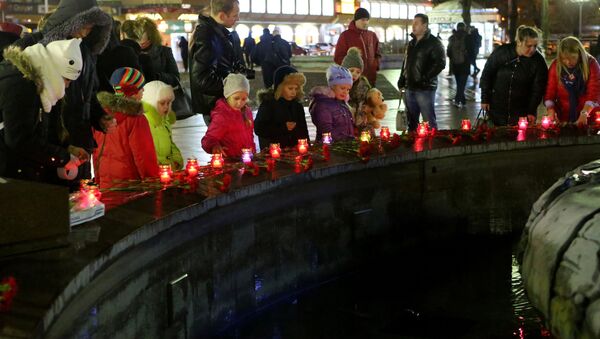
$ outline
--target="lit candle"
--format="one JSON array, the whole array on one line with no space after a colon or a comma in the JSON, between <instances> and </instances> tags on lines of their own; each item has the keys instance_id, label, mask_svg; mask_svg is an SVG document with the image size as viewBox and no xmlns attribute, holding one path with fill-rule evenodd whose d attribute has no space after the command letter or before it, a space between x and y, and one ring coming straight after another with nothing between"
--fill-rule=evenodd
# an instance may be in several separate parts
<instances>
[{"instance_id":1,"label":"lit candle","mask_svg":"<svg viewBox=\"0 0 600 339\"><path fill-rule=\"evenodd\" d=\"M419 125L417 129L417 134L419 137L423 137L427 136L428 132L428 123L424 122L420 124Z\"/></svg>"},{"instance_id":2,"label":"lit candle","mask_svg":"<svg viewBox=\"0 0 600 339\"><path fill-rule=\"evenodd\" d=\"M270 146L270 154L272 158L280 158L281 152L280 144L278 143L271 143Z\"/></svg>"},{"instance_id":3,"label":"lit candle","mask_svg":"<svg viewBox=\"0 0 600 339\"><path fill-rule=\"evenodd\" d=\"M463 119L461 122L461 129L465 131L467 131L471 130L471 121L468 119Z\"/></svg>"},{"instance_id":4,"label":"lit candle","mask_svg":"<svg viewBox=\"0 0 600 339\"><path fill-rule=\"evenodd\" d=\"M210 163L213 168L222 168L224 164L224 161L222 157L222 154L218 153L214 153L216 154L212 154L211 161Z\"/></svg>"},{"instance_id":5,"label":"lit candle","mask_svg":"<svg viewBox=\"0 0 600 339\"><path fill-rule=\"evenodd\" d=\"M518 126L519 130L526 130L528 126L528 121L526 117L520 117L518 121Z\"/></svg>"},{"instance_id":6,"label":"lit candle","mask_svg":"<svg viewBox=\"0 0 600 339\"><path fill-rule=\"evenodd\" d=\"M595 117L595 123L596 125L600 125L600 110L598 110L597 112L596 110Z\"/></svg>"},{"instance_id":7,"label":"lit candle","mask_svg":"<svg viewBox=\"0 0 600 339\"><path fill-rule=\"evenodd\" d=\"M520 141L525 141L526 137L526 133L525 130L518 130L517 141L522 142Z\"/></svg>"},{"instance_id":8,"label":"lit candle","mask_svg":"<svg viewBox=\"0 0 600 339\"><path fill-rule=\"evenodd\" d=\"M322 140L323 144L331 144L332 142L332 137L330 132L324 132L326 133L322 133Z\"/></svg>"},{"instance_id":9,"label":"lit candle","mask_svg":"<svg viewBox=\"0 0 600 339\"><path fill-rule=\"evenodd\" d=\"M159 165L159 170L160 182L162 183L166 183L170 182L171 178L170 174L171 170L170 165Z\"/></svg>"},{"instance_id":10,"label":"lit candle","mask_svg":"<svg viewBox=\"0 0 600 339\"><path fill-rule=\"evenodd\" d=\"M196 176L198 173L198 162L196 158L195 157L191 157L187 159L186 170L188 175L191 176Z\"/></svg>"},{"instance_id":11,"label":"lit candle","mask_svg":"<svg viewBox=\"0 0 600 339\"><path fill-rule=\"evenodd\" d=\"M307 139L298 139L298 151L300 154L304 154L308 152L308 143Z\"/></svg>"},{"instance_id":12,"label":"lit candle","mask_svg":"<svg viewBox=\"0 0 600 339\"><path fill-rule=\"evenodd\" d=\"M380 132L380 137L382 141L388 141L390 137L390 132L388 127L386 126L382 126Z\"/></svg>"},{"instance_id":13,"label":"lit candle","mask_svg":"<svg viewBox=\"0 0 600 339\"><path fill-rule=\"evenodd\" d=\"M371 138L369 131L361 131L360 140L362 142L370 142Z\"/></svg>"},{"instance_id":14,"label":"lit candle","mask_svg":"<svg viewBox=\"0 0 600 339\"><path fill-rule=\"evenodd\" d=\"M550 120L549 116L546 115L542 118L541 125L544 130L550 128L551 122L551 118Z\"/></svg>"},{"instance_id":15,"label":"lit candle","mask_svg":"<svg viewBox=\"0 0 600 339\"><path fill-rule=\"evenodd\" d=\"M252 160L253 153L251 148L242 148L242 158L241 156L242 162L246 164L251 162Z\"/></svg>"}]
</instances>

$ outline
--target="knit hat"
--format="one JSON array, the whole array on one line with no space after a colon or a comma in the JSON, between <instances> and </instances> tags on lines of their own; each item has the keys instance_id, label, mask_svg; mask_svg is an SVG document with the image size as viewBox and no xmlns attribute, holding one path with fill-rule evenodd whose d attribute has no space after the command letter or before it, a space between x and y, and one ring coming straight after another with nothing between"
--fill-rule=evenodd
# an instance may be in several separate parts
<instances>
[{"instance_id":1,"label":"knit hat","mask_svg":"<svg viewBox=\"0 0 600 339\"><path fill-rule=\"evenodd\" d=\"M331 87L335 85L352 85L353 83L352 76L349 70L344 67L334 64L327 69L326 75L327 77L328 86Z\"/></svg>"},{"instance_id":2,"label":"knit hat","mask_svg":"<svg viewBox=\"0 0 600 339\"><path fill-rule=\"evenodd\" d=\"M143 96L141 100L151 105L158 110L158 102L162 100L167 99L174 100L175 96L173 88L169 85L161 81L156 80L148 82L144 86L144 91Z\"/></svg>"},{"instance_id":3,"label":"knit hat","mask_svg":"<svg viewBox=\"0 0 600 339\"><path fill-rule=\"evenodd\" d=\"M368 11L366 9L362 8L358 8L355 13L354 15L354 19L355 21L357 20L364 19L362 18L370 19L370 15Z\"/></svg>"},{"instance_id":4,"label":"knit hat","mask_svg":"<svg viewBox=\"0 0 600 339\"><path fill-rule=\"evenodd\" d=\"M227 98L233 94L237 92L245 92L249 94L250 88L249 82L244 75L236 73L231 73L224 79L223 84L224 84L223 91L224 97Z\"/></svg>"},{"instance_id":5,"label":"knit hat","mask_svg":"<svg viewBox=\"0 0 600 339\"><path fill-rule=\"evenodd\" d=\"M364 68L364 63L361 56L361 50L356 47L352 47L347 50L347 53L345 57L344 57L341 65L349 69L350 68L357 68L363 70Z\"/></svg>"},{"instance_id":6,"label":"knit hat","mask_svg":"<svg viewBox=\"0 0 600 339\"><path fill-rule=\"evenodd\" d=\"M276 100L280 98L281 94L281 85L292 83L298 86L297 99L302 98L303 94L303 86L305 85L306 81L304 74L300 73L294 68L290 66L285 65L276 69L274 73L273 85L274 91L274 96Z\"/></svg>"},{"instance_id":7,"label":"knit hat","mask_svg":"<svg viewBox=\"0 0 600 339\"><path fill-rule=\"evenodd\" d=\"M76 80L79 76L83 67L83 60L80 48L81 39L72 39L68 40L58 40L50 43L45 47L57 72L63 77L70 80Z\"/></svg>"},{"instance_id":8,"label":"knit hat","mask_svg":"<svg viewBox=\"0 0 600 339\"><path fill-rule=\"evenodd\" d=\"M110 79L110 83L113 87L116 94L120 95L124 95L128 97L132 96L138 93L141 88L143 87L145 79L143 75L139 70L129 67L121 67L113 72Z\"/></svg>"}]
</instances>

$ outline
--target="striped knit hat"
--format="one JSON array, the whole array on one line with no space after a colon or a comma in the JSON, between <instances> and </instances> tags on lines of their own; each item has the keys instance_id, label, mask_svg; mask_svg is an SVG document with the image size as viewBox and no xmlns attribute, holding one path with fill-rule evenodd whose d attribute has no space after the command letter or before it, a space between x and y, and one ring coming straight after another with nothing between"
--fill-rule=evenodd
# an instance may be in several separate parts
<instances>
[{"instance_id":1,"label":"striped knit hat","mask_svg":"<svg viewBox=\"0 0 600 339\"><path fill-rule=\"evenodd\" d=\"M138 70L133 68L127 67L122 67L114 71L111 76L110 81L116 94L119 95L132 96L137 94L144 84L145 79L142 73Z\"/></svg>"}]
</instances>

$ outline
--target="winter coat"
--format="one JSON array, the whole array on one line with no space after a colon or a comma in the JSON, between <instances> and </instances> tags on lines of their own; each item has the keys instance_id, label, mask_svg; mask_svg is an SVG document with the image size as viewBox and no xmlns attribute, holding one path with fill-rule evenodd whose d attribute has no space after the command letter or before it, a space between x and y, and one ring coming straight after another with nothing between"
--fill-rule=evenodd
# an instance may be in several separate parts
<instances>
[{"instance_id":1,"label":"winter coat","mask_svg":"<svg viewBox=\"0 0 600 339\"><path fill-rule=\"evenodd\" d=\"M486 63L480 79L481 95L481 102L490 104L490 116L496 125L515 124L519 117L530 115L536 116L537 108L545 92L548 70L543 56L537 51L531 57L517 56L516 45L511 43L499 47L491 54Z\"/></svg>"},{"instance_id":2,"label":"winter coat","mask_svg":"<svg viewBox=\"0 0 600 339\"><path fill-rule=\"evenodd\" d=\"M340 141L346 139L350 139L354 138L354 131L352 114L349 107L346 102L336 99L332 89L324 86L319 86L312 89L310 94L311 100L309 107L309 111L313 122L317 129L316 134L316 140L320 141L322 137L322 133L329 132L331 133L333 141Z\"/></svg>"},{"instance_id":3,"label":"winter coat","mask_svg":"<svg viewBox=\"0 0 600 339\"><path fill-rule=\"evenodd\" d=\"M261 68L263 76L263 82L266 88L273 86L273 78L275 70L280 67L286 65L290 65L290 60L292 55L291 51L291 47L286 40L282 39L280 35L274 35L270 39L271 35L261 35L261 40L254 50L252 57L252 61L257 64L261 65Z\"/></svg>"},{"instance_id":4,"label":"winter coat","mask_svg":"<svg viewBox=\"0 0 600 339\"><path fill-rule=\"evenodd\" d=\"M250 37L246 37L244 41L243 50L244 54L249 55L251 55L256 45L254 38Z\"/></svg>"},{"instance_id":5,"label":"winter coat","mask_svg":"<svg viewBox=\"0 0 600 339\"><path fill-rule=\"evenodd\" d=\"M358 47L361 51L362 58L364 63L363 75L369 80L370 84L375 85L376 81L377 72L379 69L379 60L381 57L379 50L379 41L376 34L368 30L363 30L356 28L355 21L351 21L347 30L341 33L335 48L334 59L335 63L341 65L344 57L346 56L347 52L350 47Z\"/></svg>"},{"instance_id":6,"label":"winter coat","mask_svg":"<svg viewBox=\"0 0 600 339\"><path fill-rule=\"evenodd\" d=\"M230 32L223 26L219 24L210 17L200 15L198 24L194 32L192 44L190 52L190 81L193 111L205 115L209 115L217 100L223 96L223 81L226 76L231 73L246 73L246 70L241 60L237 56L234 50Z\"/></svg>"},{"instance_id":7,"label":"winter coat","mask_svg":"<svg viewBox=\"0 0 600 339\"><path fill-rule=\"evenodd\" d=\"M468 75L470 72L470 67L469 46L468 40L471 40L466 31L456 31L449 39L449 43L447 49L447 55L452 65L452 72L455 74L459 74ZM460 57L454 55L460 53L462 60L456 59Z\"/></svg>"},{"instance_id":8,"label":"winter coat","mask_svg":"<svg viewBox=\"0 0 600 339\"><path fill-rule=\"evenodd\" d=\"M230 107L223 97L216 102L215 108L211 112L211 122L205 135L202 139L202 147L206 152L210 154L215 146L221 146L225 151L228 157L240 157L242 153L242 148L250 148L255 149L253 130L253 119L251 109L246 106L243 113Z\"/></svg>"},{"instance_id":9,"label":"winter coat","mask_svg":"<svg viewBox=\"0 0 600 339\"><path fill-rule=\"evenodd\" d=\"M99 146L93 153L96 177L99 181L100 188L108 188L118 185L118 181L135 180L158 176L158 163L149 124L143 113L142 103L131 98L101 91L98 95L98 99L106 111L116 118L117 122L116 130L106 134L98 131L94 132L94 136Z\"/></svg>"},{"instance_id":10,"label":"winter coat","mask_svg":"<svg viewBox=\"0 0 600 339\"><path fill-rule=\"evenodd\" d=\"M559 120L565 122L569 122L569 94L563 83L558 79L556 67L556 58L552 63L549 69L548 80L544 101L549 101L554 104ZM589 55L588 54L590 74L585 86L585 91L578 99L578 103L576 111L580 112L583 108L586 102L593 102L600 105L600 67L596 59Z\"/></svg>"},{"instance_id":11,"label":"winter coat","mask_svg":"<svg viewBox=\"0 0 600 339\"><path fill-rule=\"evenodd\" d=\"M3 51L4 49L12 44L18 40L19 40L19 36L11 32L8 32L0 31L0 62L4 60Z\"/></svg>"},{"instance_id":12,"label":"winter coat","mask_svg":"<svg viewBox=\"0 0 600 339\"><path fill-rule=\"evenodd\" d=\"M296 145L298 139L309 139L307 124L306 122L304 108L300 102L296 99L289 101L281 97L276 101L273 89L272 89L263 90L258 93L258 98L259 106L255 122L255 132L259 137L260 148L263 149L271 143L279 143L281 147L292 147ZM296 122L296 127L290 131L287 128L286 122Z\"/></svg>"},{"instance_id":13,"label":"winter coat","mask_svg":"<svg viewBox=\"0 0 600 339\"><path fill-rule=\"evenodd\" d=\"M409 42L406 63L398 84L402 88L407 88L410 90L437 90L437 75L444 69L446 63L444 47L438 38L430 34L428 30L422 39L418 41L412 33L411 35L413 39Z\"/></svg>"},{"instance_id":14,"label":"winter coat","mask_svg":"<svg viewBox=\"0 0 600 339\"><path fill-rule=\"evenodd\" d=\"M175 60L171 48L166 46L152 44L151 46L146 49L142 49L142 54L146 54L150 56L154 73L151 80L159 80L172 86L175 87L179 86L179 81L180 77L176 61Z\"/></svg>"},{"instance_id":15,"label":"winter coat","mask_svg":"<svg viewBox=\"0 0 600 339\"><path fill-rule=\"evenodd\" d=\"M97 73L99 81L99 91L114 92L113 88L110 82L110 77L115 70L122 67L130 67L142 71L137 53L130 47L121 44L116 35L111 33L111 37L106 49L97 57Z\"/></svg>"},{"instance_id":16,"label":"winter coat","mask_svg":"<svg viewBox=\"0 0 600 339\"><path fill-rule=\"evenodd\" d=\"M44 112L39 95L43 88L42 76L19 47L6 49L5 54L6 60L0 64L0 176L10 177L25 180L53 182L57 180L56 167L63 167L70 159L70 154L62 144L48 143L49 135L57 131L48 127L52 125L61 126L55 121L51 120L57 117Z\"/></svg>"},{"instance_id":17,"label":"winter coat","mask_svg":"<svg viewBox=\"0 0 600 339\"><path fill-rule=\"evenodd\" d=\"M139 44L137 41L130 39L124 39L120 41L121 46L122 45L130 48L134 51L138 58L140 66L139 70L144 74L145 79L146 83L151 81L156 80L156 72L154 69L153 63L149 54L143 53Z\"/></svg>"},{"instance_id":18,"label":"winter coat","mask_svg":"<svg viewBox=\"0 0 600 339\"><path fill-rule=\"evenodd\" d=\"M178 170L182 168L184 163L180 150L172 140L172 134L171 125L176 121L175 113L171 111L169 114L165 115L160 114L152 104L143 101L144 113L148 121L159 165L170 165L173 170Z\"/></svg>"},{"instance_id":19,"label":"winter coat","mask_svg":"<svg viewBox=\"0 0 600 339\"><path fill-rule=\"evenodd\" d=\"M354 82L352 87L350 91L350 98L348 102L352 113L354 114L359 111L361 106L365 101L367 97L367 92L372 88L368 80L363 76L362 76Z\"/></svg>"}]
</instances>

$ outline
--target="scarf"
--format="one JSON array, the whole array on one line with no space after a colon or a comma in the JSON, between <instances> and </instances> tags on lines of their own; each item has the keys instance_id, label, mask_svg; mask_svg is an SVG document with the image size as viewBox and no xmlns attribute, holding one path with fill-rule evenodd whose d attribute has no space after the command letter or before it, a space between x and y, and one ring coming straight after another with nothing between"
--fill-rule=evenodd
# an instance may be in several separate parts
<instances>
[{"instance_id":1,"label":"scarf","mask_svg":"<svg viewBox=\"0 0 600 339\"><path fill-rule=\"evenodd\" d=\"M65 94L65 86L63 78L57 71L52 63L51 58L45 47L41 44L37 44L26 48L23 52L29 59L33 65L41 75L43 86L39 94L44 112L50 113L51 109Z\"/></svg>"},{"instance_id":2,"label":"scarf","mask_svg":"<svg viewBox=\"0 0 600 339\"><path fill-rule=\"evenodd\" d=\"M583 75L579 66L562 72L561 76L561 80L567 91L569 96L569 121L573 122L577 121L578 117L577 107L579 102L578 97L584 92L585 88L585 84L583 79Z\"/></svg>"}]
</instances>

